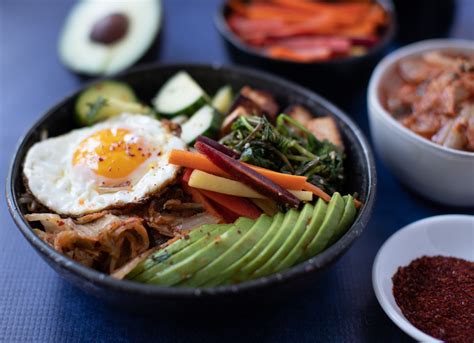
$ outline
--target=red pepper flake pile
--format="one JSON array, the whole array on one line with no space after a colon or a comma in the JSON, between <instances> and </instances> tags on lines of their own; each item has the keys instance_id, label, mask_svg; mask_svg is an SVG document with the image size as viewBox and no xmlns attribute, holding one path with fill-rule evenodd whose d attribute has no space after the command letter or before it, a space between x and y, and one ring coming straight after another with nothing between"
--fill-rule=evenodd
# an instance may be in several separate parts
<instances>
[{"instance_id":1,"label":"red pepper flake pile","mask_svg":"<svg viewBox=\"0 0 474 343\"><path fill-rule=\"evenodd\" d=\"M474 342L474 263L458 258L439 256L424 256L414 260L408 266L399 267L393 278L393 294L398 305L407 319L415 326L427 334L447 342Z\"/></svg>"}]
</instances>

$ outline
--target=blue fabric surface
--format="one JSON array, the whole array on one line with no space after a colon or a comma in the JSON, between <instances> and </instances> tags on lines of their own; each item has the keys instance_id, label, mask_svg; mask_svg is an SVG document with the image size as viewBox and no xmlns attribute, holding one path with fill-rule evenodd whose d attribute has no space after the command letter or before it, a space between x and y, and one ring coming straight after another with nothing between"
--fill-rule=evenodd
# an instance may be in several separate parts
<instances>
[{"instance_id":1,"label":"blue fabric surface","mask_svg":"<svg viewBox=\"0 0 474 343\"><path fill-rule=\"evenodd\" d=\"M377 303L371 284L371 268L374 257L381 244L397 229L415 220L438 214L468 212L434 205L416 196L400 185L381 164L377 163L379 179L377 204L371 221L364 234L347 254L328 272L326 277L311 289L278 310L270 313L249 308L249 313L234 314L229 307L229 317L208 320L206 310L202 308L202 315L175 317L167 319L125 313L109 307L83 293L61 279L38 256L22 237L9 216L3 195L0 201L0 342L127 342L131 341L208 342L218 341L273 342L398 342L410 340L385 315ZM81 80L63 68L57 58L56 45L59 32L65 16L72 2L61 0L0 0L0 180L4 180L14 147L21 134L47 109L81 84ZM212 17L220 1L205 1L165 0L164 24L160 50L152 58L165 62L183 62L188 61L229 63L223 44L214 27ZM470 19L474 14L474 1L465 0L462 4L452 35L472 39L474 35ZM368 134L365 91L360 89L346 110L359 124Z\"/></svg>"}]
</instances>

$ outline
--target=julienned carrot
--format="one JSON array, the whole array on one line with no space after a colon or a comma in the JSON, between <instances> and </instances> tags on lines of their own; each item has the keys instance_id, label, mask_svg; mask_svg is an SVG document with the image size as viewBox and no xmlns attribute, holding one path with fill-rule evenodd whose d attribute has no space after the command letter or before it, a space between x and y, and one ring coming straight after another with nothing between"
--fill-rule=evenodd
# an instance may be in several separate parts
<instances>
[{"instance_id":1,"label":"julienned carrot","mask_svg":"<svg viewBox=\"0 0 474 343\"><path fill-rule=\"evenodd\" d=\"M330 196L318 187L308 182L307 181L303 187L304 190L310 191L317 196L321 198L327 202L329 202L331 198L331 196ZM362 204L359 200L355 199L354 198L354 203L356 208L360 208Z\"/></svg>"},{"instance_id":2,"label":"julienned carrot","mask_svg":"<svg viewBox=\"0 0 474 343\"><path fill-rule=\"evenodd\" d=\"M224 223L226 222L222 216L201 192L201 191L191 187L187 185L188 184L184 182L183 181L182 186L185 191L192 196L193 200L194 201L201 204L208 213L217 218L219 223Z\"/></svg>"},{"instance_id":3,"label":"julienned carrot","mask_svg":"<svg viewBox=\"0 0 474 343\"><path fill-rule=\"evenodd\" d=\"M277 184L287 189L298 190L302 189L302 187L306 181L308 177L295 175L280 173L271 170L245 163L243 163L247 166L265 176Z\"/></svg>"},{"instance_id":4,"label":"julienned carrot","mask_svg":"<svg viewBox=\"0 0 474 343\"><path fill-rule=\"evenodd\" d=\"M387 22L387 17L383 8L378 4L368 1L364 3L331 3L306 0L288 0L252 1L230 0L231 13L228 18L229 24L241 39L249 44L261 46L274 46L273 39L297 37L301 35L345 37L349 38L368 37L377 37L381 26L385 26ZM279 58L278 54L285 54L281 58L289 58L288 51L275 51L273 57ZM301 54L297 54L294 58L301 61Z\"/></svg>"},{"instance_id":5,"label":"julienned carrot","mask_svg":"<svg viewBox=\"0 0 474 343\"><path fill-rule=\"evenodd\" d=\"M343 16L347 14L352 14L352 16L356 17L356 20L360 20L360 16L368 13L374 6L379 6L376 4L370 3L330 3L301 0L271 0L270 2L274 4L290 10L299 11L304 11L308 15L319 15L328 13L336 17Z\"/></svg>"},{"instance_id":6,"label":"julienned carrot","mask_svg":"<svg viewBox=\"0 0 474 343\"><path fill-rule=\"evenodd\" d=\"M228 174L227 174L211 162L202 154L183 150L177 150L175 149L170 152L168 159L168 162L172 164L192 169L200 170L220 176L228 177Z\"/></svg>"},{"instance_id":7,"label":"julienned carrot","mask_svg":"<svg viewBox=\"0 0 474 343\"><path fill-rule=\"evenodd\" d=\"M218 176L229 177L229 175L216 166L203 155L199 153L195 153L182 150L172 150L169 156L169 163L210 173ZM282 187L288 189L298 190L302 189L307 179L307 177L280 173L267 169L247 164L245 165L260 173Z\"/></svg>"},{"instance_id":8,"label":"julienned carrot","mask_svg":"<svg viewBox=\"0 0 474 343\"><path fill-rule=\"evenodd\" d=\"M306 183L303 186L303 190L311 191L312 193L321 198L327 202L329 202L331 198L331 196L330 196L318 187L308 182L304 182Z\"/></svg>"},{"instance_id":9,"label":"julienned carrot","mask_svg":"<svg viewBox=\"0 0 474 343\"><path fill-rule=\"evenodd\" d=\"M281 59L285 59L300 62L310 62L326 60L330 58L332 54L331 49L327 48L318 48L310 50L311 49L306 49L306 51L299 49L292 49L281 46L273 46L267 50L270 56L276 58Z\"/></svg>"},{"instance_id":10,"label":"julienned carrot","mask_svg":"<svg viewBox=\"0 0 474 343\"><path fill-rule=\"evenodd\" d=\"M260 3L254 3L247 6L246 16L251 19L276 19L283 20L287 22L299 22L304 21L310 19L313 14L306 11L295 10L283 7L276 5Z\"/></svg>"},{"instance_id":11,"label":"julienned carrot","mask_svg":"<svg viewBox=\"0 0 474 343\"><path fill-rule=\"evenodd\" d=\"M199 191L205 196L221 206L226 208L230 211L240 216L249 217L247 218L256 219L260 216L261 212L247 199L224 194L203 190Z\"/></svg>"}]
</instances>

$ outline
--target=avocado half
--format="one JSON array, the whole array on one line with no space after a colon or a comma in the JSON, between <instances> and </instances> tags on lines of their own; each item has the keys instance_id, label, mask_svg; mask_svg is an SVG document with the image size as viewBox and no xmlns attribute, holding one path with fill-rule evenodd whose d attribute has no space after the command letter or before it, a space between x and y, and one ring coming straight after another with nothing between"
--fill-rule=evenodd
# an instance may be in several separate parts
<instances>
[{"instance_id":1,"label":"avocado half","mask_svg":"<svg viewBox=\"0 0 474 343\"><path fill-rule=\"evenodd\" d=\"M128 68L141 58L154 42L160 26L162 9L161 0L124 0L120 1L98 0L82 0L75 5L68 16L59 41L59 56L63 63L75 72L91 75L110 75Z\"/></svg>"}]
</instances>

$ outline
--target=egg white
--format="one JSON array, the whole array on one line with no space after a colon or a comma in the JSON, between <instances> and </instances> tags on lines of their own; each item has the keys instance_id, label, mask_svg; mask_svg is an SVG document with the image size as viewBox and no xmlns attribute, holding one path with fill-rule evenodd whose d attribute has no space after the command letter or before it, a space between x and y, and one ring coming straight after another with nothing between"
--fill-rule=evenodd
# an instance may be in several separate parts
<instances>
[{"instance_id":1,"label":"egg white","mask_svg":"<svg viewBox=\"0 0 474 343\"><path fill-rule=\"evenodd\" d=\"M32 194L44 205L59 214L77 216L95 212L106 209L119 207L143 201L150 195L159 191L174 181L180 167L168 163L169 152L174 149L186 149L185 142L173 134L160 122L148 116L125 113L90 127L74 130L66 134L36 143L28 150L23 169L27 185ZM134 180L128 189L120 188L116 191L100 192L98 185L100 179L90 172L85 172L72 164L74 152L83 140L98 131L106 129L121 129L129 130L142 138L159 153L153 153L131 176Z\"/></svg>"}]
</instances>

